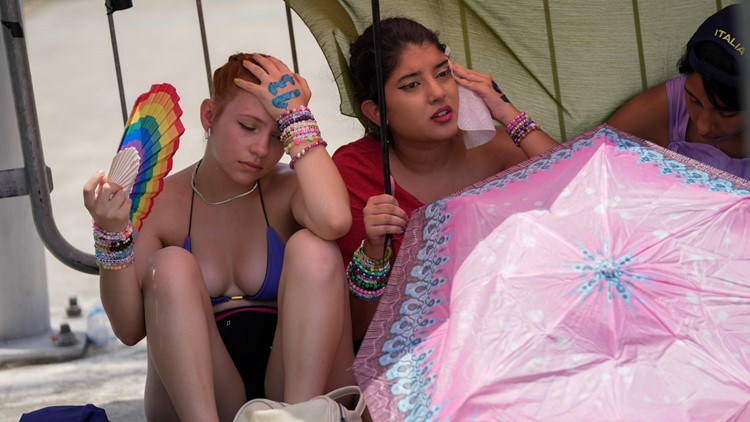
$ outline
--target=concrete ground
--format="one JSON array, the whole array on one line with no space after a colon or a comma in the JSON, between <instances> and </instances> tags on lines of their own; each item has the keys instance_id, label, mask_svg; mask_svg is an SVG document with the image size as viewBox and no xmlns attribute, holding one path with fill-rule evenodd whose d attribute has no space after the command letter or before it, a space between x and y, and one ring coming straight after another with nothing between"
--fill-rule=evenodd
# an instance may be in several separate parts
<instances>
[{"instance_id":1,"label":"concrete ground","mask_svg":"<svg viewBox=\"0 0 750 422\"><path fill-rule=\"evenodd\" d=\"M25 31L45 159L52 172L53 181L52 204L56 224L64 238L81 250L93 252L89 217L82 204L81 189L88 177L100 168L107 168L118 143L123 125L105 3L86 0L26 0L25 5ZM23 413L48 406L91 403L105 409L111 421L144 421L142 396L146 369L146 342L130 347L115 343L102 347L84 347L85 316L98 302L98 278L71 269L46 252L51 327L55 332L64 321L68 323L82 342L67 349L53 349L47 336L0 344L0 356L11 356L13 364L0 369L0 422L18 420ZM209 95L195 2L187 0L160 0L149 2L134 2L134 8L113 14L128 109L137 95L154 83L169 82L177 88L184 113L182 121L186 129L173 167L179 169L197 160L202 153L203 139L197 112L201 100ZM238 51L260 51L272 54L291 64L291 54L283 0L261 1L212 0L202 2L212 69L222 64L229 55ZM331 151L361 134L361 128L355 120L340 115L338 93L322 53L302 22L295 17L295 32L301 74L306 77L313 91L311 104ZM84 317L69 318L65 311L70 296L76 296ZM57 362L37 363L51 358Z\"/></svg>"}]
</instances>

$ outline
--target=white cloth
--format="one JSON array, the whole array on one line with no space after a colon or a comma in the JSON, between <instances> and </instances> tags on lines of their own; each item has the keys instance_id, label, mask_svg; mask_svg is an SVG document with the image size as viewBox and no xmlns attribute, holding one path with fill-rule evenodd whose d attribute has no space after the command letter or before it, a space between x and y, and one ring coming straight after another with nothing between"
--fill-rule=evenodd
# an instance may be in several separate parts
<instances>
[{"instance_id":1,"label":"white cloth","mask_svg":"<svg viewBox=\"0 0 750 422\"><path fill-rule=\"evenodd\" d=\"M496 135L496 127L488 108L482 99L473 91L460 85L458 86L459 100L458 127L463 133L463 137L467 150L484 144L491 140Z\"/></svg>"}]
</instances>

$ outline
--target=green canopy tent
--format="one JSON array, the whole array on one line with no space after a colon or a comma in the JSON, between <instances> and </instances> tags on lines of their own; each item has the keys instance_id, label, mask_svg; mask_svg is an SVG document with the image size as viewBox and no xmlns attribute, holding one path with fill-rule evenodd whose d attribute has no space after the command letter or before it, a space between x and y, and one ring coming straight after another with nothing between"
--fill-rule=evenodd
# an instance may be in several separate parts
<instances>
[{"instance_id":1,"label":"green canopy tent","mask_svg":"<svg viewBox=\"0 0 750 422\"><path fill-rule=\"evenodd\" d=\"M439 33L442 41L451 47L453 59L475 70L490 73L517 106L528 112L558 141L567 140L601 123L627 99L677 73L676 64L691 34L708 15L736 1L696 0L605 1L601 0L532 1L423 0L382 0L380 4L381 18L396 16L410 17ZM370 0L286 0L309 28L322 48L339 88L342 114L354 116L347 72L348 44L372 22Z\"/></svg>"}]
</instances>

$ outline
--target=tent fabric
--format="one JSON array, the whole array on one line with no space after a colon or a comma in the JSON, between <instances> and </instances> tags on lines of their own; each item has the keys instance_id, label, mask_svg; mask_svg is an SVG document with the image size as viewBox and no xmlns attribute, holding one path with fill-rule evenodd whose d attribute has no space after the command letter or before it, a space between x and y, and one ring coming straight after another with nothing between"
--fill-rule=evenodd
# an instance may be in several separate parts
<instances>
[{"instance_id":1,"label":"tent fabric","mask_svg":"<svg viewBox=\"0 0 750 422\"><path fill-rule=\"evenodd\" d=\"M473 69L491 74L518 108L528 112L557 141L568 140L601 123L630 97L677 74L676 64L690 36L705 18L723 7L736 2L716 0L589 1L585 0L519 2L506 0L487 1L469 0L384 0L379 2L381 19L396 16L409 17L438 32L442 41L451 47L452 59ZM324 52L340 91L342 113L354 117L353 100L348 90L347 61L349 43L371 23L372 7L369 0L286 0L309 28Z\"/></svg>"}]
</instances>

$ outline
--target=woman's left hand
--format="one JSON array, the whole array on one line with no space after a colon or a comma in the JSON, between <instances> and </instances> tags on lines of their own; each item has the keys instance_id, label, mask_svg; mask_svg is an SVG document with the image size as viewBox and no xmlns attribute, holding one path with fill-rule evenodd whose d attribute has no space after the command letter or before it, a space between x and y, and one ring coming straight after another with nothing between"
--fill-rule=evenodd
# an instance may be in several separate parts
<instances>
[{"instance_id":1,"label":"woman's left hand","mask_svg":"<svg viewBox=\"0 0 750 422\"><path fill-rule=\"evenodd\" d=\"M454 78L458 84L475 92L485 103L489 109L493 118L505 125L509 123L519 112L507 99L502 92L497 92L493 85L493 80L491 75L482 73L468 69L454 62L451 62Z\"/></svg>"},{"instance_id":2,"label":"woman's left hand","mask_svg":"<svg viewBox=\"0 0 750 422\"><path fill-rule=\"evenodd\" d=\"M260 85L236 77L234 81L236 85L256 96L275 120L285 111L308 104L311 97L311 92L306 80L293 72L280 60L272 56L257 54L253 54L253 58L257 64L250 61L243 61L243 66L260 80Z\"/></svg>"}]
</instances>

